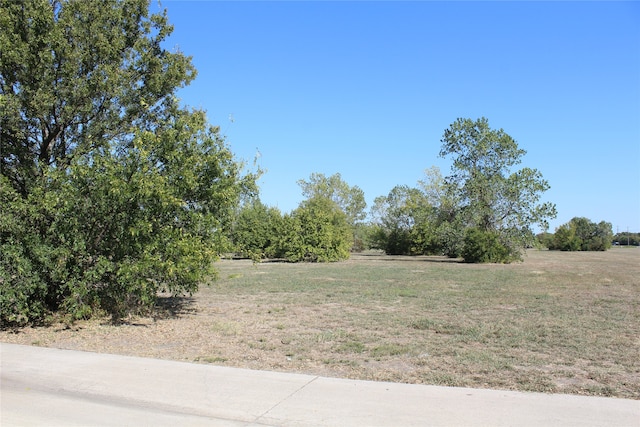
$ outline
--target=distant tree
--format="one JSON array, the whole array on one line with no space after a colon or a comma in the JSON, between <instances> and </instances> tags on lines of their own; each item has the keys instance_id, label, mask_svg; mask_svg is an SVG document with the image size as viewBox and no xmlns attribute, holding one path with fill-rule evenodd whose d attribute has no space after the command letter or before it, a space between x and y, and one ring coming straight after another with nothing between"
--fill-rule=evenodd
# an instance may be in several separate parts
<instances>
[{"instance_id":1,"label":"distant tree","mask_svg":"<svg viewBox=\"0 0 640 427\"><path fill-rule=\"evenodd\" d=\"M457 215L459 207L449 191L438 167L425 170L425 179L418 181L418 187L398 186L394 187L387 196L377 197L371 210L371 225L376 231L373 235L372 246L391 254L415 255L420 254L435 254L456 257L460 256L464 240L464 229L459 226Z\"/></svg>"},{"instance_id":2,"label":"distant tree","mask_svg":"<svg viewBox=\"0 0 640 427\"><path fill-rule=\"evenodd\" d=\"M379 249L377 243L377 239L379 228L376 224L371 223L370 221L366 221L355 225L354 241L352 249L352 252L360 252L372 249Z\"/></svg>"},{"instance_id":3,"label":"distant tree","mask_svg":"<svg viewBox=\"0 0 640 427\"><path fill-rule=\"evenodd\" d=\"M550 186L537 169L523 168L512 172L513 167L519 163L526 152L518 147L514 139L502 130L491 130L487 119L483 118L474 121L467 119L458 119L444 132L440 157L453 156L452 174L445 179L451 199L458 202L455 211L457 225L466 229L476 229L488 236L497 236L501 244L510 250L504 261L520 257L522 250L533 243L532 225L540 224L544 229L547 225L547 219L554 218L556 214L555 205L548 203L539 203L541 196Z\"/></svg>"},{"instance_id":4,"label":"distant tree","mask_svg":"<svg viewBox=\"0 0 640 427\"><path fill-rule=\"evenodd\" d=\"M255 176L241 174L242 164L236 160L216 128L209 126L204 113L181 108L174 94L197 74L188 56L163 49L162 44L172 31L165 14L148 15L148 0L112 1L4 1L0 1L0 208L0 319L2 326L42 321L49 313L58 312L74 319L105 311L115 318L152 308L160 291L176 294L195 291L217 255L228 247L225 237L241 193L255 191Z\"/></svg>"},{"instance_id":5,"label":"distant tree","mask_svg":"<svg viewBox=\"0 0 640 427\"><path fill-rule=\"evenodd\" d=\"M376 246L389 254L402 254L407 255L422 251L422 247L417 248L416 241L419 247L423 237L416 227L426 221L430 207L423 192L419 189L406 186L395 186L387 196L380 196L375 199L371 213L373 222L378 226Z\"/></svg>"},{"instance_id":6,"label":"distant tree","mask_svg":"<svg viewBox=\"0 0 640 427\"><path fill-rule=\"evenodd\" d=\"M419 181L419 187L424 194L427 205L431 207L425 212L429 215L423 216L423 220L417 224L414 233L415 246L422 247L425 254L440 254L455 258L462 256L462 249L464 244L465 232L460 213L461 201L456 199L458 195L454 192L450 191L446 181L437 167L431 167L425 171L425 178Z\"/></svg>"},{"instance_id":7,"label":"distant tree","mask_svg":"<svg viewBox=\"0 0 640 427\"><path fill-rule=\"evenodd\" d=\"M536 239L537 240L536 245L538 247L549 248L553 243L554 235L553 233L545 232L544 232L537 234Z\"/></svg>"},{"instance_id":8,"label":"distant tree","mask_svg":"<svg viewBox=\"0 0 640 427\"><path fill-rule=\"evenodd\" d=\"M297 182L301 187L303 196L309 199L320 197L326 198L331 200L345 213L347 221L351 226L363 221L366 216L366 203L364 193L358 186L351 186L344 181L339 173L327 177L323 174L319 173L312 173L308 181L302 179Z\"/></svg>"},{"instance_id":9,"label":"distant tree","mask_svg":"<svg viewBox=\"0 0 640 427\"><path fill-rule=\"evenodd\" d=\"M308 199L318 198L325 198L331 200L343 211L346 216L346 220L351 230L353 244L352 251L359 251L363 249L365 236L363 233L362 223L366 216L365 210L366 204L364 193L358 186L351 186L343 180L339 172L327 178L324 174L318 173L312 173L308 181L302 179L297 181L302 190L302 194Z\"/></svg>"},{"instance_id":10,"label":"distant tree","mask_svg":"<svg viewBox=\"0 0 640 427\"><path fill-rule=\"evenodd\" d=\"M640 246L640 233L620 232L615 235L612 240L618 245L627 246L625 245L634 246Z\"/></svg>"},{"instance_id":11,"label":"distant tree","mask_svg":"<svg viewBox=\"0 0 640 427\"><path fill-rule=\"evenodd\" d=\"M604 251L610 248L613 237L612 226L610 223L603 221L597 224L584 217L575 217L567 223L557 228L554 234L553 238L550 242L549 249L567 251Z\"/></svg>"},{"instance_id":12,"label":"distant tree","mask_svg":"<svg viewBox=\"0 0 640 427\"><path fill-rule=\"evenodd\" d=\"M277 242L282 231L282 215L278 209L265 205L257 198L246 203L242 206L236 219L231 234L231 239L234 245L235 252L243 256L256 260L278 256L277 246Z\"/></svg>"},{"instance_id":13,"label":"distant tree","mask_svg":"<svg viewBox=\"0 0 640 427\"><path fill-rule=\"evenodd\" d=\"M283 231L278 250L283 253L285 258L292 262L327 262L344 260L349 258L350 249L352 245L352 234L345 214L336 203L326 197L316 196L301 203L301 205L289 215L285 215L283 225Z\"/></svg>"},{"instance_id":14,"label":"distant tree","mask_svg":"<svg viewBox=\"0 0 640 427\"><path fill-rule=\"evenodd\" d=\"M439 168L435 166L432 166L424 171L425 177L424 179L418 181L418 187L421 189L428 204L435 207L439 207L450 203L449 196L445 180Z\"/></svg>"},{"instance_id":15,"label":"distant tree","mask_svg":"<svg viewBox=\"0 0 640 427\"><path fill-rule=\"evenodd\" d=\"M453 258L457 258L462 257L465 242L466 230L459 217L455 216L449 220L445 220L439 224L435 231L439 247L443 255Z\"/></svg>"},{"instance_id":16,"label":"distant tree","mask_svg":"<svg viewBox=\"0 0 640 427\"><path fill-rule=\"evenodd\" d=\"M609 249L611 246L611 242L613 237L612 224L604 221L602 221L596 224L585 218L574 218L576 226L576 234L581 240L581 250L588 251L603 251Z\"/></svg>"},{"instance_id":17,"label":"distant tree","mask_svg":"<svg viewBox=\"0 0 640 427\"><path fill-rule=\"evenodd\" d=\"M570 222L558 227L555 231L554 236L550 243L549 249L553 250L570 251L579 251L582 243L576 234L576 228Z\"/></svg>"}]
</instances>

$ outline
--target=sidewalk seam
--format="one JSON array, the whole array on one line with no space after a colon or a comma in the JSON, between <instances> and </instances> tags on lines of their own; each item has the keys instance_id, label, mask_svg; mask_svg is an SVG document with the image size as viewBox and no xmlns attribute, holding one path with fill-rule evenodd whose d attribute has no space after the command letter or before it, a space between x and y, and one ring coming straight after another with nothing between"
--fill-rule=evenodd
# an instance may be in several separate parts
<instances>
[{"instance_id":1,"label":"sidewalk seam","mask_svg":"<svg viewBox=\"0 0 640 427\"><path fill-rule=\"evenodd\" d=\"M281 400L263 413L256 417L253 422L258 423L260 422L260 420L273 410L289 399L296 394L308 386L319 378L319 376L315 376L310 380Z\"/></svg>"}]
</instances>

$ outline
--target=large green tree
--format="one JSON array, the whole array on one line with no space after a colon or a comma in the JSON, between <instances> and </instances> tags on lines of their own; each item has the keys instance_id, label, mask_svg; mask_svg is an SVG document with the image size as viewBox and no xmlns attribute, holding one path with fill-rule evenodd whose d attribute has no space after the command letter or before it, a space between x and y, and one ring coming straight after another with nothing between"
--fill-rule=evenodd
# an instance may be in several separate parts
<instances>
[{"instance_id":1,"label":"large green tree","mask_svg":"<svg viewBox=\"0 0 640 427\"><path fill-rule=\"evenodd\" d=\"M451 157L453 161L451 173L446 179L447 186L452 195L451 199L458 201L457 215L461 225L465 230L476 229L481 233L473 232L471 238L476 238L483 234L482 241L487 242L497 242L507 249L508 256L503 259L492 259L492 261L508 261L508 258L519 258L523 248L533 244L534 237L531 228L535 223L546 229L548 225L547 220L555 217L556 213L555 205L548 203L539 203L542 195L550 186L538 170L525 167L514 171L515 166L521 163L526 151L518 147L516 141L502 129L491 129L486 118L481 118L475 121L468 119L458 119L445 131L442 140L441 157ZM492 250L493 253L506 253L500 250Z\"/></svg>"},{"instance_id":2,"label":"large green tree","mask_svg":"<svg viewBox=\"0 0 640 427\"><path fill-rule=\"evenodd\" d=\"M0 0L0 295L0 319L3 325L40 321L50 312L60 311L76 319L104 310L116 317L152 307L159 291L175 293L193 292L204 275L211 271L211 262L226 245L224 237L240 195L254 189L254 176L241 174L242 167L215 128L208 124L204 112L181 109L175 96L177 90L191 81L196 74L190 58L178 51L168 52L161 44L172 31L165 14L149 15L147 0L66 1L60 0Z\"/></svg>"},{"instance_id":3,"label":"large green tree","mask_svg":"<svg viewBox=\"0 0 640 427\"><path fill-rule=\"evenodd\" d=\"M197 74L189 58L179 52L169 52L161 47L161 43L172 31L165 14L148 15L148 0L116 1L3 0L0 4L0 48L1 102L2 172L21 195L26 196L50 166L65 167L76 157L116 142L130 143L135 129L153 130L158 118L173 113L167 106L172 104L176 89L189 83Z\"/></svg>"}]
</instances>

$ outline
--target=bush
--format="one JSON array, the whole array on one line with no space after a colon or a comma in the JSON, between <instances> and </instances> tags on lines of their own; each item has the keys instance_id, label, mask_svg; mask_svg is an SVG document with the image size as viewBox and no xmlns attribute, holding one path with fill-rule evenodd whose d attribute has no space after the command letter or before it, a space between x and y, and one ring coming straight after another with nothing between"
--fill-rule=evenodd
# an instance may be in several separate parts
<instances>
[{"instance_id":1,"label":"bush","mask_svg":"<svg viewBox=\"0 0 640 427\"><path fill-rule=\"evenodd\" d=\"M508 247L501 243L499 235L493 232L485 231L475 228L470 228L466 233L464 240L464 245L462 251L462 256L465 262L472 263L507 263L513 261L515 257L511 252Z\"/></svg>"},{"instance_id":2,"label":"bush","mask_svg":"<svg viewBox=\"0 0 640 427\"><path fill-rule=\"evenodd\" d=\"M22 325L28 323L30 319L42 319L47 311L45 302L47 291L46 286L34 271L33 266L22 245L10 244L2 244L0 248L0 318L3 326L7 324Z\"/></svg>"},{"instance_id":3,"label":"bush","mask_svg":"<svg viewBox=\"0 0 640 427\"><path fill-rule=\"evenodd\" d=\"M217 135L193 124L190 130L181 135L158 129L156 134L144 133L136 137L129 151L93 152L73 162L65 171L49 170L46 179L33 188L25 200L3 178L0 182L0 202L2 209L0 224L0 318L2 326L42 322L48 313L58 312L72 320L88 317L97 312L106 312L116 319L131 313L144 313L154 306L159 291L177 294L194 292L203 278L212 272L212 261L226 247L222 233L244 186L238 175L239 165ZM180 119L199 122L198 115L187 114Z\"/></svg>"},{"instance_id":4,"label":"bush","mask_svg":"<svg viewBox=\"0 0 640 427\"><path fill-rule=\"evenodd\" d=\"M38 191L24 199L14 190L5 176L0 175L0 205L2 209L0 217L0 326L15 325L22 325L32 322L41 322L49 311L51 305L59 299L58 292L51 290L46 278L53 276L61 280L65 280L65 275L57 266L63 264L67 251L63 248L56 248L50 240L50 234L39 232L49 228L42 223L43 219L53 215L52 199Z\"/></svg>"},{"instance_id":5,"label":"bush","mask_svg":"<svg viewBox=\"0 0 640 427\"><path fill-rule=\"evenodd\" d=\"M569 222L558 227L555 232L552 239L548 240L549 249L553 250L570 251L604 251L610 248L613 237L612 228L611 224L603 221L597 224L585 218L579 217L575 217Z\"/></svg>"},{"instance_id":6,"label":"bush","mask_svg":"<svg viewBox=\"0 0 640 427\"><path fill-rule=\"evenodd\" d=\"M0 147L0 326L42 322L51 312L75 319L106 311L115 318L153 308L158 292L191 293L208 273L217 254L228 248L226 236L239 196L255 190L255 176L242 176L243 165L237 162L216 128L209 125L204 112L181 107L176 92L194 79L196 72L189 57L178 51L170 52L161 47L172 31L165 13L149 15L149 0L98 2L64 0L60 1L0 2Z\"/></svg>"},{"instance_id":7,"label":"bush","mask_svg":"<svg viewBox=\"0 0 640 427\"><path fill-rule=\"evenodd\" d=\"M257 199L243 206L234 224L231 234L231 238L235 251L239 256L251 258L255 261L266 258L271 258L278 255L277 251L276 244L281 227L282 216L277 208L270 208L266 206Z\"/></svg>"},{"instance_id":8,"label":"bush","mask_svg":"<svg viewBox=\"0 0 640 427\"><path fill-rule=\"evenodd\" d=\"M280 243L279 251L284 253L285 258L291 262L327 262L344 260L349 258L353 236L345 214L334 202L329 199L321 197L315 197L302 203L291 215L284 218L284 235Z\"/></svg>"}]
</instances>

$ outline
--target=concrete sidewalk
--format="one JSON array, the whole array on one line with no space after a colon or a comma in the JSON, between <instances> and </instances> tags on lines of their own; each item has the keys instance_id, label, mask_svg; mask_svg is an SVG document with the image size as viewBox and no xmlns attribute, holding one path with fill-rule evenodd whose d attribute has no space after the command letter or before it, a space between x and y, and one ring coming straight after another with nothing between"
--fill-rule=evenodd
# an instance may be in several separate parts
<instances>
[{"instance_id":1,"label":"concrete sidewalk","mask_svg":"<svg viewBox=\"0 0 640 427\"><path fill-rule=\"evenodd\" d=\"M3 427L37 425L58 426L201 426L500 426L640 426L640 401L620 399L442 387L336 379L306 375L269 372L103 354L24 346L1 343L0 348L1 385L0 390L0 423Z\"/></svg>"}]
</instances>

